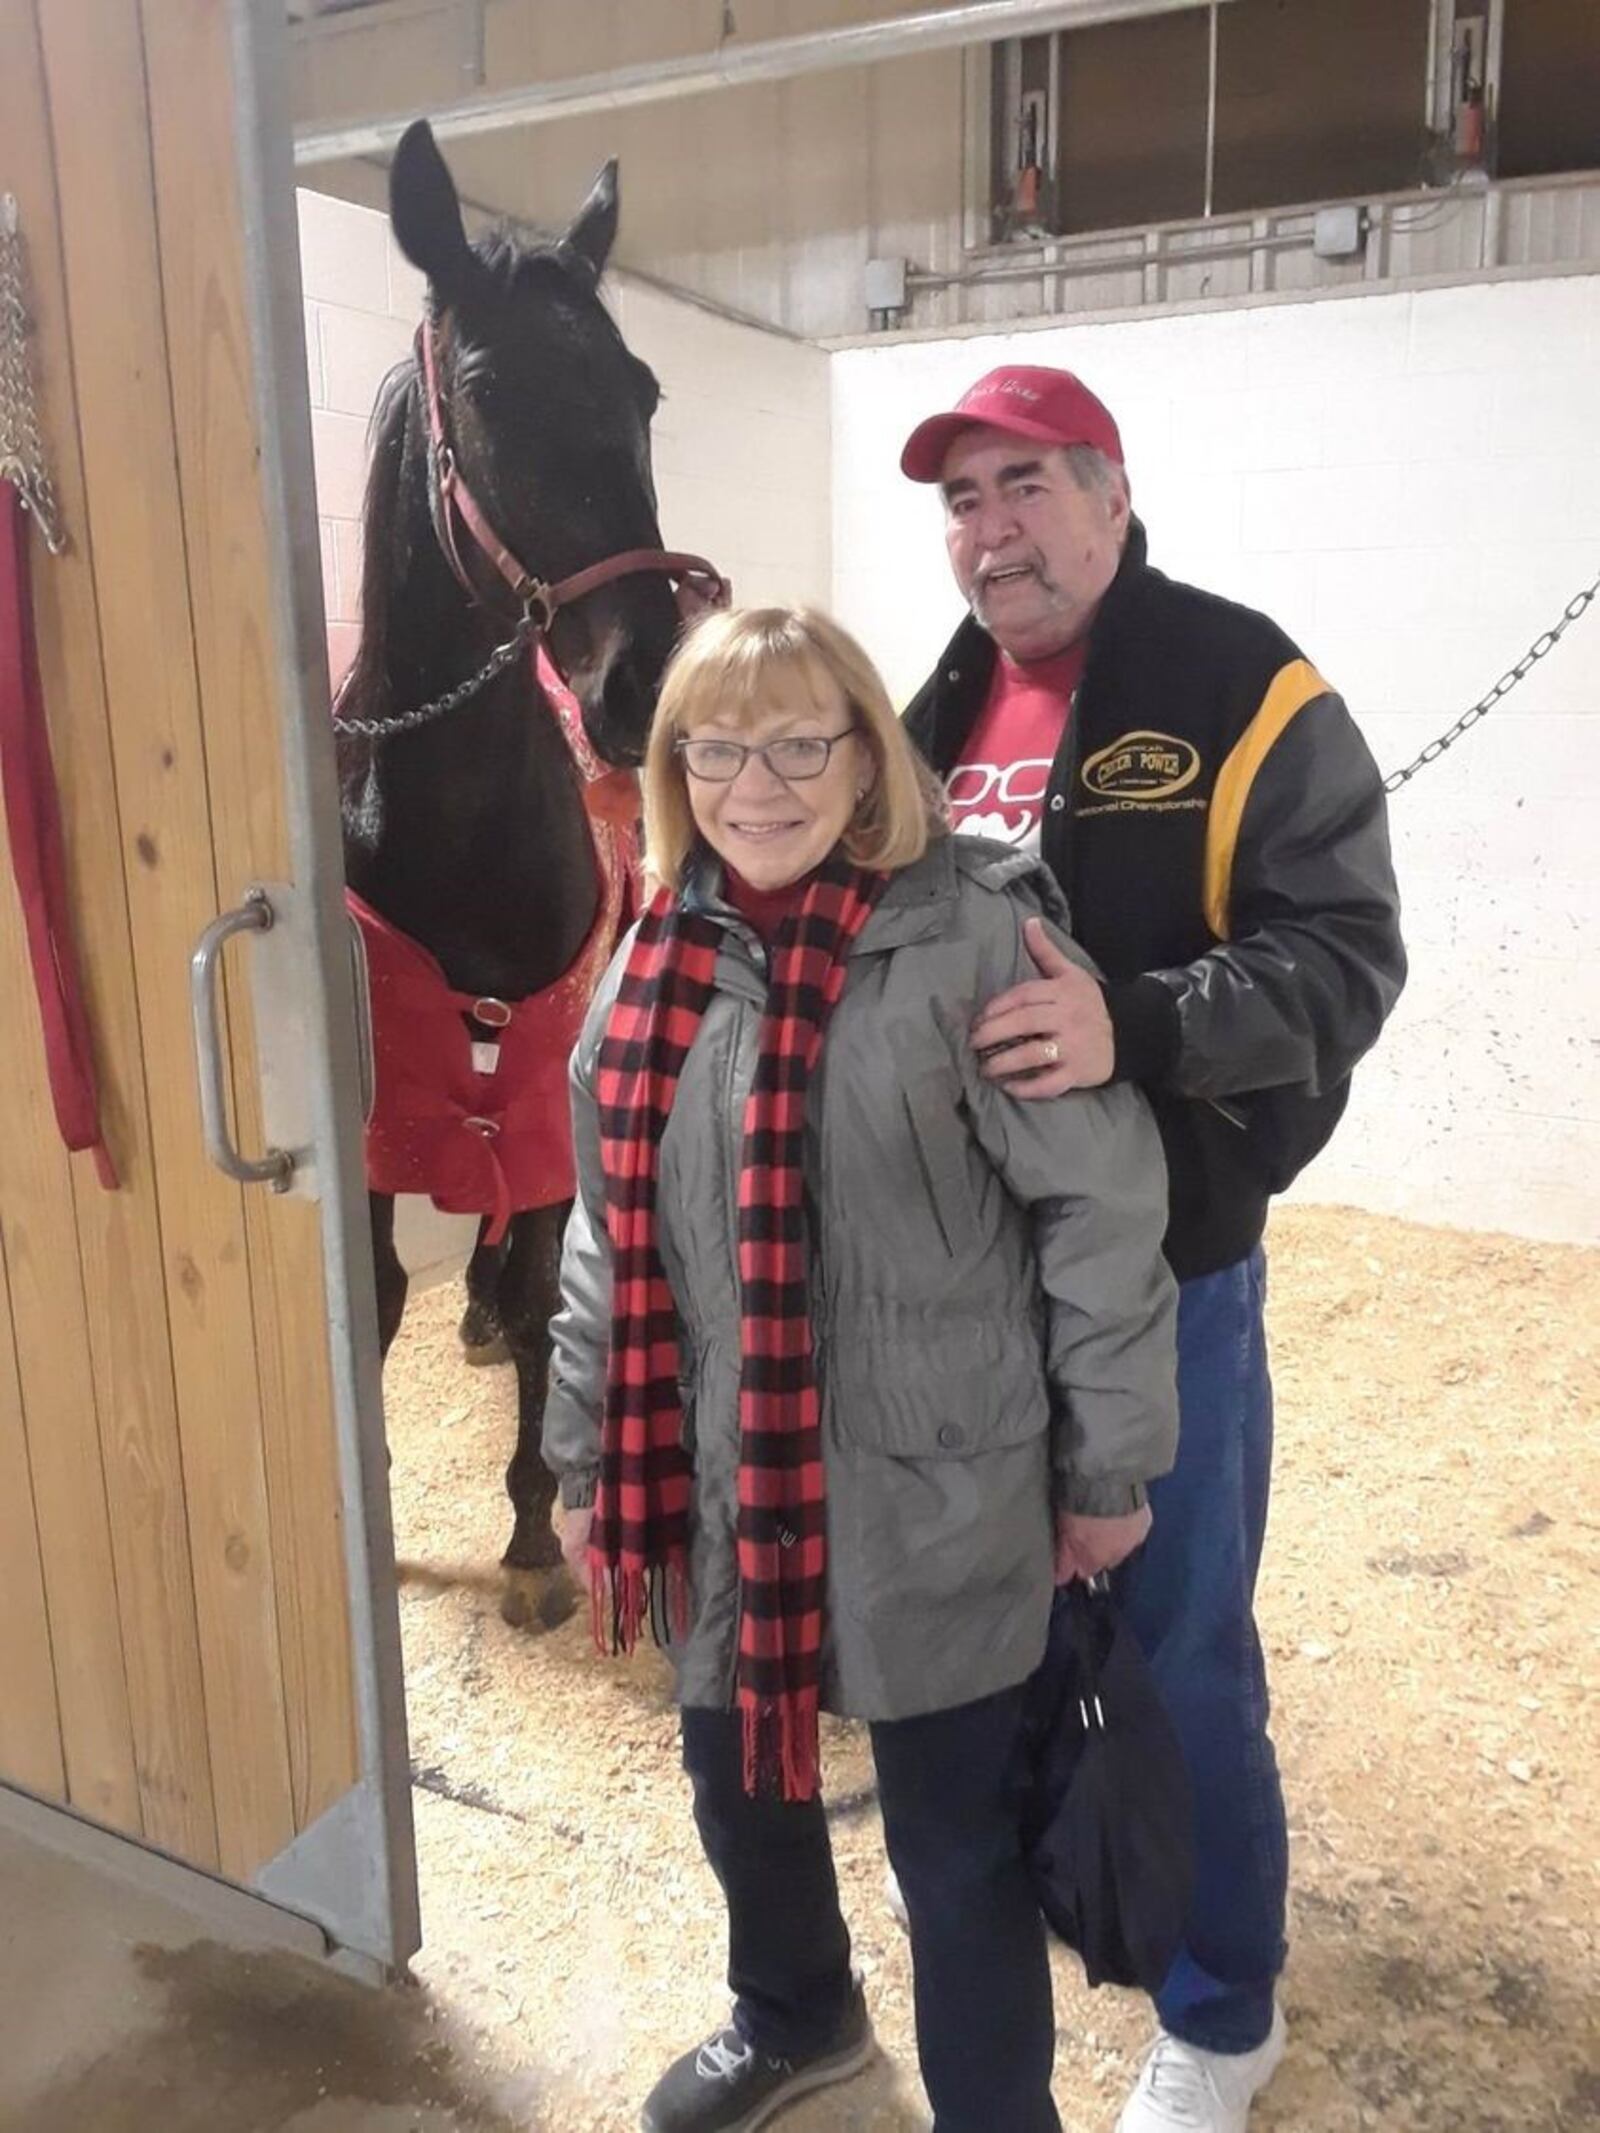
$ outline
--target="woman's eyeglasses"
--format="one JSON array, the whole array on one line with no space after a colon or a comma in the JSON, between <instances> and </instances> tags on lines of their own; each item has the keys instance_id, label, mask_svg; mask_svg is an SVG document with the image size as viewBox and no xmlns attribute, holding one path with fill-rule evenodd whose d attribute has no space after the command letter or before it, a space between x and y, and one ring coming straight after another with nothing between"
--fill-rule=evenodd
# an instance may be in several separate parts
<instances>
[{"instance_id":1,"label":"woman's eyeglasses","mask_svg":"<svg viewBox=\"0 0 1600 2133\"><path fill-rule=\"evenodd\" d=\"M786 784L819 778L827 768L834 746L860 729L855 723L832 736L788 735L763 744L751 745L729 740L679 737L674 745L689 774L704 782L731 782L739 776L751 756L759 757L768 771Z\"/></svg>"}]
</instances>

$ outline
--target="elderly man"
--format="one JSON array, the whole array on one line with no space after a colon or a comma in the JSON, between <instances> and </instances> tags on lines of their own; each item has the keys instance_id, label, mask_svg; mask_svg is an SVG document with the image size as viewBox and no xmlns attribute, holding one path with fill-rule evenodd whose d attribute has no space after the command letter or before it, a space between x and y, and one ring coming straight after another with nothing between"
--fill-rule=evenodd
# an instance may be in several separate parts
<instances>
[{"instance_id":1,"label":"elderly man","mask_svg":"<svg viewBox=\"0 0 1600 2133\"><path fill-rule=\"evenodd\" d=\"M1074 376L1054 368L1010 367L992 372L910 436L902 471L941 490L949 561L970 611L907 715L910 729L945 784L955 825L1039 850L1067 893L1077 934L1105 975L1099 984L1036 937L1038 977L987 1003L972 1032L989 1074L1028 1098L1129 1078L1147 1093L1163 1133L1171 1185L1167 1255L1181 1283L1179 1366L1182 1433L1176 1470L1122 1507L1130 1525L1153 1521L1145 1548L1121 1578L1123 1602L1184 1740L1197 1799L1197 1885L1187 1942L1156 2001L1160 2029L1118 2133L1238 2133L1285 2050L1275 1985L1285 1953L1286 1831L1253 1598L1267 1515L1272 1435L1261 1242L1269 1199L1322 1147L1342 1113L1353 1066L1377 1036L1405 976L1381 780L1340 697L1268 618L1167 578L1149 566L1112 415ZM1076 1567L1086 1576L1099 1567L1090 1537Z\"/></svg>"}]
</instances>

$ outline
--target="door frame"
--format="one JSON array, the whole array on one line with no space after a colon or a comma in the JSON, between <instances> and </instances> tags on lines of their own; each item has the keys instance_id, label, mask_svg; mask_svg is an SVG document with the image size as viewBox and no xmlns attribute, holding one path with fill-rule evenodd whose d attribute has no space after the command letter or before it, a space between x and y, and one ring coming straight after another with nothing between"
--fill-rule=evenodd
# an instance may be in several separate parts
<instances>
[{"instance_id":1,"label":"door frame","mask_svg":"<svg viewBox=\"0 0 1600 2133\"><path fill-rule=\"evenodd\" d=\"M421 1944L405 1698L362 1117L364 977L352 961L329 684L296 207L286 17L270 0L228 0L246 295L257 411L287 815L296 892L293 921L306 930L309 1113L320 1208L354 1672L360 1776L356 1785L255 1876L258 1890L284 1907L320 1919L339 1941L396 1970Z\"/></svg>"}]
</instances>

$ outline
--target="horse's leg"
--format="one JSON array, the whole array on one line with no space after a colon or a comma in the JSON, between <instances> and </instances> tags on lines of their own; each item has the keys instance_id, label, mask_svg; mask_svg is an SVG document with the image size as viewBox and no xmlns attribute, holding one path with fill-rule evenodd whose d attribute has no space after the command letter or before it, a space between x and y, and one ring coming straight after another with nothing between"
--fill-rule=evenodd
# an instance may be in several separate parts
<instances>
[{"instance_id":1,"label":"horse's leg","mask_svg":"<svg viewBox=\"0 0 1600 2133\"><path fill-rule=\"evenodd\" d=\"M392 1195L369 1192L369 1206L375 1273L380 1353L385 1359L401 1325L408 1291L408 1276L394 1245L395 1202Z\"/></svg>"},{"instance_id":2,"label":"horse's leg","mask_svg":"<svg viewBox=\"0 0 1600 2133\"><path fill-rule=\"evenodd\" d=\"M495 1365L509 1360L510 1353L498 1315L498 1293L508 1249L506 1242L492 1246L483 1241L488 1222L487 1217L480 1221L478 1239L464 1276L468 1301L458 1329L465 1360L473 1366Z\"/></svg>"},{"instance_id":3,"label":"horse's leg","mask_svg":"<svg viewBox=\"0 0 1600 2133\"><path fill-rule=\"evenodd\" d=\"M567 1209L560 1206L518 1214L514 1219L498 1299L500 1321L516 1367L518 1384L518 1427L516 1445L505 1476L514 1516L513 1532L502 1561L511 1575L503 1611L507 1620L526 1625L534 1614L549 1627L570 1613L573 1602L569 1582L560 1575L561 1551L550 1521L557 1487L541 1456L540 1435L548 1385L551 1348L548 1327L558 1305L560 1245Z\"/></svg>"}]
</instances>

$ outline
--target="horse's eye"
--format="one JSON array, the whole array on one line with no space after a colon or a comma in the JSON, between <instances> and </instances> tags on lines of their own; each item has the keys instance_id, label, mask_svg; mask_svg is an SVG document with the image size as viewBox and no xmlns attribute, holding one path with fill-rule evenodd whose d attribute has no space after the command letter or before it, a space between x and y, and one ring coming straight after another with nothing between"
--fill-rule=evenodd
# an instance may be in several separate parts
<instances>
[{"instance_id":1,"label":"horse's eye","mask_svg":"<svg viewBox=\"0 0 1600 2133\"><path fill-rule=\"evenodd\" d=\"M495 367L492 362L479 358L458 367L456 378L456 387L480 406L492 406L496 396L498 381Z\"/></svg>"}]
</instances>

